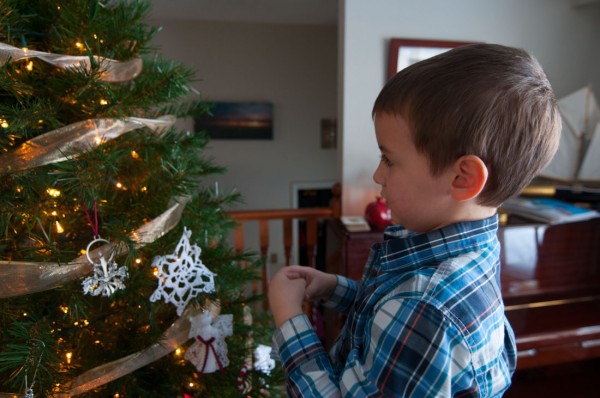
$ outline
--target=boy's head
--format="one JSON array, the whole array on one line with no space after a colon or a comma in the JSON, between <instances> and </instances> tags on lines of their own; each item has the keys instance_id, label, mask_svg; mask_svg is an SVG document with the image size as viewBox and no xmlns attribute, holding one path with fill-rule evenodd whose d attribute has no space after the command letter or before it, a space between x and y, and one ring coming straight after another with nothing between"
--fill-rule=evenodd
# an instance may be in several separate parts
<instances>
[{"instance_id":1,"label":"boy's head","mask_svg":"<svg viewBox=\"0 0 600 398\"><path fill-rule=\"evenodd\" d=\"M487 180L476 201L482 206L497 207L509 197L519 193L549 162L557 149L561 127L561 121L554 93L539 63L524 50L493 44L475 44L456 48L403 69L388 81L375 101L372 115L399 115L407 121L415 148L427 158L432 175L439 175L462 156L473 155L481 159L487 168Z\"/></svg>"}]
</instances>

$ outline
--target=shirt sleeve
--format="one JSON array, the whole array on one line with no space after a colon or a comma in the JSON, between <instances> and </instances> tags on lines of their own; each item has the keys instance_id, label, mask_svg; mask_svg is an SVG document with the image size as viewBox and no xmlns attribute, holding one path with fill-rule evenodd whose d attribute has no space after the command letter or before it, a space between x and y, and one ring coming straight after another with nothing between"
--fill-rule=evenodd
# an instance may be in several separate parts
<instances>
[{"instance_id":1,"label":"shirt sleeve","mask_svg":"<svg viewBox=\"0 0 600 398\"><path fill-rule=\"evenodd\" d=\"M359 283L356 281L340 275L336 275L337 279L337 285L329 299L324 304L326 307L342 313L348 313L354 302Z\"/></svg>"},{"instance_id":2,"label":"shirt sleeve","mask_svg":"<svg viewBox=\"0 0 600 398\"><path fill-rule=\"evenodd\" d=\"M286 378L288 395L294 397L340 397L338 384L328 357L308 318L303 314L294 317L283 323L275 332L273 336L274 351L278 353Z\"/></svg>"},{"instance_id":3,"label":"shirt sleeve","mask_svg":"<svg viewBox=\"0 0 600 398\"><path fill-rule=\"evenodd\" d=\"M423 397L452 396L458 392L464 392L466 396L476 395L477 387L474 380L469 351L459 330L446 320L441 311L426 303L410 299L391 299L379 306L368 323L367 340L361 348L351 348L341 372L336 374L328 356L305 315L299 315L285 322L274 334L274 344L279 353L286 376L289 395L297 397L375 397L386 396Z\"/></svg>"}]
</instances>

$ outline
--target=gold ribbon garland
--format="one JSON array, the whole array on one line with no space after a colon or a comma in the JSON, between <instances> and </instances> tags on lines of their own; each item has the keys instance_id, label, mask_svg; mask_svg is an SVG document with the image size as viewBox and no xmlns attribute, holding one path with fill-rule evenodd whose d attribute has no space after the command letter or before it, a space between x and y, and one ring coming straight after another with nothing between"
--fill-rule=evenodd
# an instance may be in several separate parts
<instances>
[{"instance_id":1,"label":"gold ribbon garland","mask_svg":"<svg viewBox=\"0 0 600 398\"><path fill-rule=\"evenodd\" d=\"M86 392L124 376L165 356L172 352L188 340L188 336L190 328L190 318L199 315L202 311L195 307L190 306L179 319L174 322L164 333L160 341L140 351L114 361L101 365L86 372L76 377L68 386L69 390L64 393L59 393L54 396L58 397L72 397Z\"/></svg>"},{"instance_id":2,"label":"gold ribbon garland","mask_svg":"<svg viewBox=\"0 0 600 398\"><path fill-rule=\"evenodd\" d=\"M161 358L172 352L187 341L190 328L190 319L204 312L197 305L188 307L183 316L178 319L164 332L160 341L140 351L111 362L106 363L95 368L89 370L78 376L69 383L67 387L67 391L55 393L53 396L63 398L75 396L87 392L128 374ZM0 393L0 398L15 398L21 395L13 393ZM213 318L219 313L213 313L215 307L209 304L209 309Z\"/></svg>"},{"instance_id":3,"label":"gold ribbon garland","mask_svg":"<svg viewBox=\"0 0 600 398\"><path fill-rule=\"evenodd\" d=\"M89 56L75 56L49 53L45 52L18 48L5 43L0 43L0 66L12 61L17 61L32 58L37 58L62 69L80 69L91 70L91 61ZM100 65L102 72L100 76L100 80L108 82L122 82L132 80L141 73L143 65L141 58L136 58L126 61L119 61L103 57L93 56L94 60Z\"/></svg>"},{"instance_id":4,"label":"gold ribbon garland","mask_svg":"<svg viewBox=\"0 0 600 398\"><path fill-rule=\"evenodd\" d=\"M64 264L45 262L0 261L0 278L3 282L4 287L0 291L0 298L13 297L53 289L70 281L78 279L91 273L92 267L88 260L86 255L82 255L71 262ZM169 231L178 224L183 210L190 198L180 198L167 210L157 217L142 226L132 233L131 238L137 242L138 247L154 241ZM115 249L115 255L126 253L128 249L125 244L116 245L109 243L94 250L89 253L90 258L98 259L100 253Z\"/></svg>"},{"instance_id":5,"label":"gold ribbon garland","mask_svg":"<svg viewBox=\"0 0 600 398\"><path fill-rule=\"evenodd\" d=\"M15 150L4 155L0 156L0 173L19 171L67 160L69 156L75 156L77 152L102 145L106 141L116 138L127 132L144 127L148 128L157 134L161 134L174 125L176 118L172 115L165 115L155 119L148 119L136 117L128 117L123 120L110 118L90 119L78 122L50 131L25 142Z\"/></svg>"},{"instance_id":6,"label":"gold ribbon garland","mask_svg":"<svg viewBox=\"0 0 600 398\"><path fill-rule=\"evenodd\" d=\"M189 340L189 333L191 325L190 320L199 315L205 311L209 311L213 320L220 314L220 304L218 301L206 300L205 305L205 310L196 304L189 306L180 318L176 321L164 332L161 340L141 351L102 365L87 371L74 379L69 385L69 390L64 393L60 393L54 396L62 398L75 396L86 392L124 376L165 356L172 352L184 343Z\"/></svg>"}]
</instances>

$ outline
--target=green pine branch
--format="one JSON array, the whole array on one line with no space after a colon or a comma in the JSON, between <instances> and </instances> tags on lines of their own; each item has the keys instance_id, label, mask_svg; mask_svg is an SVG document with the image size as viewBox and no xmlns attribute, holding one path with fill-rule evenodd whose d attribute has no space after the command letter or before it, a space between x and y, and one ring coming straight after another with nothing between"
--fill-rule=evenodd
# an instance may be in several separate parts
<instances>
[{"instance_id":1,"label":"green pine branch","mask_svg":"<svg viewBox=\"0 0 600 398\"><path fill-rule=\"evenodd\" d=\"M152 267L155 257L173 253L185 225L192 233L192 242L202 247L201 261L216 275L216 292L200 295L193 300L202 307L208 299L221 305L221 314L234 314L234 334L226 339L231 364L224 371L200 376L195 366L174 353L81 396L161 397L183 395L212 397L239 396L237 377L258 343L269 345L273 325L268 315L255 310L253 325L244 324L244 308L257 308L263 298L250 292L249 285L258 278L259 264L256 253L235 251L228 242L235 223L225 212L242 200L238 192L219 193L207 182L225 170L203 154L209 139L206 132L180 131L176 128L158 134L143 127L97 146L61 149L67 160L18 171L0 173L0 260L10 261L49 262L63 264L80 256L96 234L87 222L96 202L100 237L114 244L122 244L128 249L113 260L129 271L126 287L109 297L84 296L79 279L45 291L0 300L0 391L23 392L38 355L43 353L35 381L35 396L49 396L68 387L68 383L82 373L160 342L162 334L177 318L174 305L160 301L153 303L148 300L158 285ZM28 140L78 122L97 118L158 117L166 114L192 118L210 113L210 107L190 85L197 81L191 69L159 55L150 43L157 30L145 22L149 1L46 0L42 1L7 0L0 2L0 40L15 47L68 55L87 56L93 61L91 70L63 70L35 58L15 61L0 66L0 158ZM131 233L161 214L178 198L189 198L178 224L155 241L139 247ZM132 82L110 83L102 80L103 62L96 62L94 56L123 61L141 57L144 63L143 71ZM251 369L246 380L253 386L244 396L260 397L264 388L274 397L280 395L281 371L278 367L270 376Z\"/></svg>"}]
</instances>

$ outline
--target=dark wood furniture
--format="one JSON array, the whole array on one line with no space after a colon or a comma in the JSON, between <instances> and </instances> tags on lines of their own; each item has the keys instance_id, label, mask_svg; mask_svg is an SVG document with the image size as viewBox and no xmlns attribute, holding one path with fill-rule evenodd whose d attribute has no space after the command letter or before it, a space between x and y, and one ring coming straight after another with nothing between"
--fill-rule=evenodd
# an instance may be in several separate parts
<instances>
[{"instance_id":1,"label":"dark wood furniture","mask_svg":"<svg viewBox=\"0 0 600 398\"><path fill-rule=\"evenodd\" d=\"M499 237L502 244L501 265L502 290L507 315L513 327L517 340L518 356L518 371L600 358L600 218L587 221L549 226L536 224L509 224L500 228ZM327 270L359 279L368 256L370 246L383 238L381 232L347 232L339 220L332 220L328 223L327 240ZM329 311L326 315L327 335L326 344L330 344L338 332L343 319Z\"/></svg>"},{"instance_id":2,"label":"dark wood furniture","mask_svg":"<svg viewBox=\"0 0 600 398\"><path fill-rule=\"evenodd\" d=\"M371 246L382 239L382 232L348 232L339 219L334 219L327 222L326 237L326 258L325 271L327 272L345 276L357 280L361 279L363 270L369 254ZM325 347L329 349L338 335L345 319L344 315L328 309L324 309L323 313L325 328Z\"/></svg>"}]
</instances>

